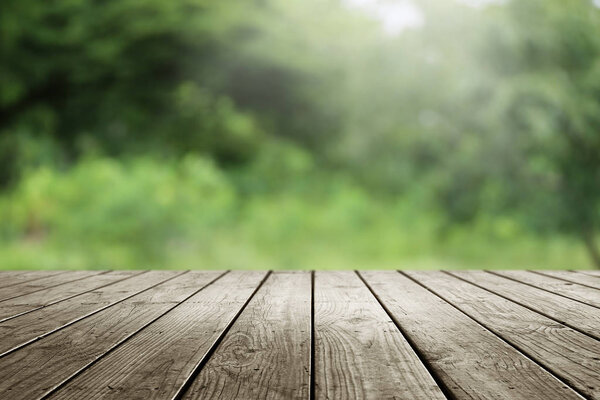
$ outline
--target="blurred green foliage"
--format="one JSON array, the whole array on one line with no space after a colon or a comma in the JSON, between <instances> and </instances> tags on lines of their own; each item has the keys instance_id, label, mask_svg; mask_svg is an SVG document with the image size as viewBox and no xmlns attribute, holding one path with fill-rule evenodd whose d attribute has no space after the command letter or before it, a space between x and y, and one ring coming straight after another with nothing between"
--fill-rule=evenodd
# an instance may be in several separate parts
<instances>
[{"instance_id":1,"label":"blurred green foliage","mask_svg":"<svg viewBox=\"0 0 600 400\"><path fill-rule=\"evenodd\" d=\"M596 238L600 223L600 9L589 0L465 1L252 0L247 2L194 0L5 0L0 10L0 268L510 268L583 268L600 264Z\"/></svg>"}]
</instances>

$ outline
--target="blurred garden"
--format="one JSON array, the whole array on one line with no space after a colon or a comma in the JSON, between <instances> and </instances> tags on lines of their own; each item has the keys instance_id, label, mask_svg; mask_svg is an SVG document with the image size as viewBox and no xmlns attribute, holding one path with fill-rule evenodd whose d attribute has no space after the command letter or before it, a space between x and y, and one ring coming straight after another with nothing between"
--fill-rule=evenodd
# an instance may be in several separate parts
<instances>
[{"instance_id":1,"label":"blurred garden","mask_svg":"<svg viewBox=\"0 0 600 400\"><path fill-rule=\"evenodd\" d=\"M0 12L0 269L143 268L376 269L507 268L600 268L600 2L588 0L224 0L2 0Z\"/></svg>"}]
</instances>

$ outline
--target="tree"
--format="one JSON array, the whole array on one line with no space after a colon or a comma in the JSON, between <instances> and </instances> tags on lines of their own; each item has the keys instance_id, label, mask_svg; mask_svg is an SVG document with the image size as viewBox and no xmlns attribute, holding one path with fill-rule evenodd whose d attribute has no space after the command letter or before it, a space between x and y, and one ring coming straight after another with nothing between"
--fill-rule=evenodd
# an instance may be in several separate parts
<instances>
[{"instance_id":1,"label":"tree","mask_svg":"<svg viewBox=\"0 0 600 400\"><path fill-rule=\"evenodd\" d=\"M130 152L176 155L192 152L207 154L226 166L248 162L267 135L281 136L317 150L338 132L340 117L333 102L324 100L335 85L335 67L332 71L322 57L327 50L319 40L336 24L348 31L359 24L350 24L339 3L333 0L311 3L321 8L320 23L309 26L312 17L310 5L276 0L251 2L191 0L126 0L115 2L87 0L58 0L46 2L8 0L2 3L0 59L0 187L18 175L18 165L32 163L45 158L37 153L26 161L20 160L38 144L47 143L41 150L68 166L85 152L94 151L117 157Z\"/></svg>"},{"instance_id":2,"label":"tree","mask_svg":"<svg viewBox=\"0 0 600 400\"><path fill-rule=\"evenodd\" d=\"M567 3L555 0L531 0L526 2L512 1L501 7L491 9L495 19L480 47L480 57L474 67L484 71L483 84L475 85L469 99L486 94L472 111L477 117L477 133L471 134L473 128L464 124L463 140L474 142L477 150L449 169L455 177L475 177L475 181L462 188L458 186L464 179L449 180L440 190L447 198L468 205L476 204L486 211L513 214L537 231L558 231L574 235L582 239L595 265L600 268L600 257L596 237L600 224L600 11L588 1L580 0ZM494 204L479 204L485 200Z\"/></svg>"}]
</instances>

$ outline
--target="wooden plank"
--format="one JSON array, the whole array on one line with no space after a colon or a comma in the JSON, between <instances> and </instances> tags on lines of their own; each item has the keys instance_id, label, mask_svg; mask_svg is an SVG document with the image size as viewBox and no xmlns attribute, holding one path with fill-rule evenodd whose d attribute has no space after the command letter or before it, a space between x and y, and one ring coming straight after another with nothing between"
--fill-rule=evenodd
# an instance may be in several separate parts
<instances>
[{"instance_id":1,"label":"wooden plank","mask_svg":"<svg viewBox=\"0 0 600 400\"><path fill-rule=\"evenodd\" d=\"M574 272L596 277L600 277L600 271L598 270L576 270Z\"/></svg>"},{"instance_id":2,"label":"wooden plank","mask_svg":"<svg viewBox=\"0 0 600 400\"><path fill-rule=\"evenodd\" d=\"M0 272L0 280L5 279L9 279L16 278L21 276L25 276L31 279L42 276L51 275L52 273L56 274L61 273L65 273L67 270L14 270L16 269L10 270L6 270L2 269Z\"/></svg>"},{"instance_id":3,"label":"wooden plank","mask_svg":"<svg viewBox=\"0 0 600 400\"><path fill-rule=\"evenodd\" d=\"M194 380L182 399L308 399L310 382L311 316L311 276L309 272L276 272L271 275L253 298Z\"/></svg>"},{"instance_id":4,"label":"wooden plank","mask_svg":"<svg viewBox=\"0 0 600 400\"><path fill-rule=\"evenodd\" d=\"M181 271L152 271L131 278L87 293L82 295L17 317L0 323L0 356L1 356L54 331L110 306L142 291L181 274Z\"/></svg>"},{"instance_id":5,"label":"wooden plank","mask_svg":"<svg viewBox=\"0 0 600 400\"><path fill-rule=\"evenodd\" d=\"M84 293L122 280L142 273L142 271L115 271L104 274L89 277L76 281L53 287L4 301L0 303L0 322L14 317L76 296Z\"/></svg>"},{"instance_id":6,"label":"wooden plank","mask_svg":"<svg viewBox=\"0 0 600 400\"><path fill-rule=\"evenodd\" d=\"M574 271L558 271L540 270L532 271L538 274L549 276L589 287L600 289L600 276L596 276L590 275L585 274Z\"/></svg>"},{"instance_id":7,"label":"wooden plank","mask_svg":"<svg viewBox=\"0 0 600 400\"><path fill-rule=\"evenodd\" d=\"M134 335L157 318L164 314L220 276L223 272L190 272L163 283L103 310L56 333L48 336L0 359L0 398L9 398L13 400L41 398L90 365L106 353Z\"/></svg>"},{"instance_id":8,"label":"wooden plank","mask_svg":"<svg viewBox=\"0 0 600 400\"><path fill-rule=\"evenodd\" d=\"M3 288L36 280L47 277L66 273L68 271L2 271L2 275L0 277L0 288Z\"/></svg>"},{"instance_id":9,"label":"wooden plank","mask_svg":"<svg viewBox=\"0 0 600 400\"><path fill-rule=\"evenodd\" d=\"M190 375L204 358L224 331L232 322L262 282L266 274L258 271L235 271L228 274L178 306L68 382L47 398L54 399L170 399L176 396Z\"/></svg>"},{"instance_id":10,"label":"wooden plank","mask_svg":"<svg viewBox=\"0 0 600 400\"><path fill-rule=\"evenodd\" d=\"M26 282L20 284L14 285L0 289L0 301L4 301L10 299L32 293L49 288L85 278L91 276L102 274L108 271L72 271L67 274L56 274L32 281Z\"/></svg>"},{"instance_id":11,"label":"wooden plank","mask_svg":"<svg viewBox=\"0 0 600 400\"><path fill-rule=\"evenodd\" d=\"M508 270L506 271L494 271L495 274L515 280L553 293L597 307L600 307L600 290L580 285L551 277L526 271Z\"/></svg>"},{"instance_id":12,"label":"wooden plank","mask_svg":"<svg viewBox=\"0 0 600 400\"><path fill-rule=\"evenodd\" d=\"M437 296L405 276L393 271L379 272L360 272L373 290L388 309L407 336L418 349L430 368L455 399L527 399L531 400L564 399L581 399L579 395L546 371L488 330Z\"/></svg>"},{"instance_id":13,"label":"wooden plank","mask_svg":"<svg viewBox=\"0 0 600 400\"><path fill-rule=\"evenodd\" d=\"M317 271L315 275L314 300L315 376L315 399L444 399L444 395L409 344L387 314L357 275L350 271Z\"/></svg>"},{"instance_id":14,"label":"wooden plank","mask_svg":"<svg viewBox=\"0 0 600 400\"><path fill-rule=\"evenodd\" d=\"M473 285L441 272L405 272L410 276L520 350L558 376L582 394L594 399L600 399L600 342L517 304Z\"/></svg>"},{"instance_id":15,"label":"wooden plank","mask_svg":"<svg viewBox=\"0 0 600 400\"><path fill-rule=\"evenodd\" d=\"M482 271L451 271L450 273L475 284L544 315L558 322L585 333L600 340L600 309L550 293L546 291L513 281L506 278Z\"/></svg>"}]
</instances>

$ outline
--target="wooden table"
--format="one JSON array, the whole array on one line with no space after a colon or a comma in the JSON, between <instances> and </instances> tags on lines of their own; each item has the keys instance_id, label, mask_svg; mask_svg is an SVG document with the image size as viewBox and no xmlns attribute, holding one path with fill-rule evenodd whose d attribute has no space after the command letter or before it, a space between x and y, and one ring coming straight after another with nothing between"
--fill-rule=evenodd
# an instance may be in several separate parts
<instances>
[{"instance_id":1,"label":"wooden table","mask_svg":"<svg viewBox=\"0 0 600 400\"><path fill-rule=\"evenodd\" d=\"M390 271L318 271L314 272L210 271L0 271L0 399L274 399L594 399L600 399L600 273L591 271L495 271L402 272Z\"/></svg>"}]
</instances>

